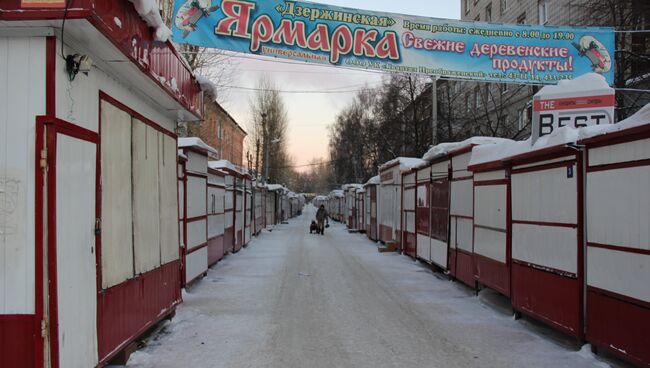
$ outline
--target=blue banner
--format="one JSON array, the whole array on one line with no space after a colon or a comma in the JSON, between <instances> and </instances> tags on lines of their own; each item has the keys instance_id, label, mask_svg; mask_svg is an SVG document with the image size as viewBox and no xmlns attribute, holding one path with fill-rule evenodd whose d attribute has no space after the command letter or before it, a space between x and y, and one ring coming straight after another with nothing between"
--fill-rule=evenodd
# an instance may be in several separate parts
<instances>
[{"instance_id":1,"label":"blue banner","mask_svg":"<svg viewBox=\"0 0 650 368\"><path fill-rule=\"evenodd\" d=\"M426 74L443 77L502 82L554 84L561 80L572 79L590 72L602 74L611 86L614 80L615 32L610 28L551 27L528 25L511 25L441 19L373 12L305 2L273 0L177 0L175 4L174 41L204 47L325 64L393 72Z\"/></svg>"}]
</instances>

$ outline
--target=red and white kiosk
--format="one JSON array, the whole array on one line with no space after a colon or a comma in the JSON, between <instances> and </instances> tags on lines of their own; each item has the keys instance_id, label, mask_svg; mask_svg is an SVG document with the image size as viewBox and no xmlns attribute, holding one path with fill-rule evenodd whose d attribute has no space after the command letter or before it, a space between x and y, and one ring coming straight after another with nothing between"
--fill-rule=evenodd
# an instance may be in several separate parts
<instances>
[{"instance_id":1,"label":"red and white kiosk","mask_svg":"<svg viewBox=\"0 0 650 368\"><path fill-rule=\"evenodd\" d=\"M254 216L253 211L254 207L253 203L254 183L251 176L247 173L242 175L243 186L244 202L243 208L244 210L244 221L243 242L242 246L247 246L250 242L252 238L253 234L254 223Z\"/></svg>"},{"instance_id":2,"label":"red and white kiosk","mask_svg":"<svg viewBox=\"0 0 650 368\"><path fill-rule=\"evenodd\" d=\"M344 220L349 230L357 230L357 197L356 192L364 186L357 184L347 184L342 186L341 190L342 190L344 194L345 212L344 216Z\"/></svg>"},{"instance_id":3,"label":"red and white kiosk","mask_svg":"<svg viewBox=\"0 0 650 368\"><path fill-rule=\"evenodd\" d=\"M225 179L226 173L220 170L208 168L208 193L207 204L208 226L208 266L212 266L221 260L226 254L224 242L225 234L225 198L226 194Z\"/></svg>"},{"instance_id":4,"label":"red and white kiosk","mask_svg":"<svg viewBox=\"0 0 650 368\"><path fill-rule=\"evenodd\" d=\"M0 278L12 281L0 285L0 332L0 367L92 367L110 362L128 345L158 321L171 315L181 299L176 132L177 120L196 121L202 118L202 93L190 69L169 42L155 41L154 31L141 18L129 1L70 0L66 12L63 1L42 2L40 7L27 7L24 1L3 1L0 16L0 83L11 86L11 93L0 93L1 130L9 133L0 137L0 144L11 157L0 155L0 186L4 196L10 198L11 208L2 214L0 249L11 249L11 262L0 262ZM66 59L69 55L87 74L66 70ZM64 32L60 24L66 16Z\"/></svg>"},{"instance_id":5,"label":"red and white kiosk","mask_svg":"<svg viewBox=\"0 0 650 368\"><path fill-rule=\"evenodd\" d=\"M416 194L416 254L417 258L427 263L435 265L443 270L448 270L449 264L449 216L450 194L451 160L443 149L441 154L432 150L425 158L425 163L417 167L416 181L417 185Z\"/></svg>"},{"instance_id":6,"label":"red and white kiosk","mask_svg":"<svg viewBox=\"0 0 650 368\"><path fill-rule=\"evenodd\" d=\"M479 286L485 286L509 297L511 293L510 277L512 262L511 256L510 225L510 177L509 170L502 160L494 160L490 158L504 155L497 153L501 150L506 150L516 142L505 142L501 144L473 148L472 158L468 169L474 174L474 206L473 245L474 273Z\"/></svg>"},{"instance_id":7,"label":"red and white kiosk","mask_svg":"<svg viewBox=\"0 0 650 368\"><path fill-rule=\"evenodd\" d=\"M578 143L586 148L586 209L585 213L586 239L586 339L599 349L606 350L640 366L650 365L650 354L648 333L650 325L650 200L648 188L650 188L650 104L636 115Z\"/></svg>"},{"instance_id":8,"label":"red and white kiosk","mask_svg":"<svg viewBox=\"0 0 650 368\"><path fill-rule=\"evenodd\" d=\"M402 180L401 197L402 209L401 222L402 236L401 243L405 254L415 259L417 255L416 245L417 247L416 212L417 171L414 169L403 173L402 174Z\"/></svg>"},{"instance_id":9,"label":"red and white kiosk","mask_svg":"<svg viewBox=\"0 0 650 368\"><path fill-rule=\"evenodd\" d=\"M368 181L364 186L365 192L365 197L364 202L365 206L365 219L366 233L369 239L374 241L378 241L378 187L380 183L380 176L375 176Z\"/></svg>"},{"instance_id":10,"label":"red and white kiosk","mask_svg":"<svg viewBox=\"0 0 650 368\"><path fill-rule=\"evenodd\" d=\"M255 188L254 195L254 215L255 219L254 224L254 228L253 232L255 236L259 236L266 226L266 203L267 187L254 181L253 186Z\"/></svg>"},{"instance_id":11,"label":"red and white kiosk","mask_svg":"<svg viewBox=\"0 0 650 368\"><path fill-rule=\"evenodd\" d=\"M244 176L235 165L226 160L210 161L209 168L213 170L218 170L224 174L225 195L224 202L224 244L225 252L232 253L238 252L243 247L244 231L244 188Z\"/></svg>"},{"instance_id":12,"label":"red and white kiosk","mask_svg":"<svg viewBox=\"0 0 650 368\"><path fill-rule=\"evenodd\" d=\"M356 206L355 204L356 212L356 225L355 230L362 233L366 233L365 216L365 196L366 192L364 187L362 187L356 191Z\"/></svg>"},{"instance_id":13,"label":"red and white kiosk","mask_svg":"<svg viewBox=\"0 0 650 368\"><path fill-rule=\"evenodd\" d=\"M394 243L399 251L403 250L401 242L402 237L401 220L402 210L401 201L402 173L420 165L425 164L423 160L415 158L398 158L381 165L380 171L379 201L381 204L379 208L379 240L386 244L389 243Z\"/></svg>"},{"instance_id":14,"label":"red and white kiosk","mask_svg":"<svg viewBox=\"0 0 650 368\"><path fill-rule=\"evenodd\" d=\"M277 184L267 184L267 191L268 192L267 199L267 226L272 226L280 224L283 221L282 216L282 198L286 189L284 186Z\"/></svg>"},{"instance_id":15,"label":"red and white kiosk","mask_svg":"<svg viewBox=\"0 0 650 368\"><path fill-rule=\"evenodd\" d=\"M184 165L182 190L184 195L181 205L183 209L183 241L181 249L182 254L183 286L187 286L206 274L209 264L209 219L212 208L216 209L216 197L212 198L209 187L208 159L211 154L215 155L216 151L198 138L178 138L178 148L186 158ZM215 239L218 235L215 223L213 231Z\"/></svg>"}]
</instances>

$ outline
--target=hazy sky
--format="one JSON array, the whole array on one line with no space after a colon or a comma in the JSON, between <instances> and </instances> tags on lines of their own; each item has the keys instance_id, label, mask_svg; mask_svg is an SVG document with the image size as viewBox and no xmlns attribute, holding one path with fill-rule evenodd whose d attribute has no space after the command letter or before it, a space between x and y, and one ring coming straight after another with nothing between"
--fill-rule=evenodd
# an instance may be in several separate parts
<instances>
[{"instance_id":1,"label":"hazy sky","mask_svg":"<svg viewBox=\"0 0 650 368\"><path fill-rule=\"evenodd\" d=\"M287 91L306 90L341 90L346 91L359 89L365 85L375 86L380 83L382 75L378 73L303 64L290 64L281 59L279 64L272 59L251 60L249 55L245 58L237 57L233 58L233 64L236 64L236 75L232 82L232 86L254 88L260 77L266 74L273 80L279 89ZM317 94L293 94L285 93L283 97L288 110L289 120L288 148L295 165L305 165L315 158L327 158L328 132L327 127L333 123L337 114L353 97L355 93ZM321 0L316 2L362 9L443 18L460 19L460 0ZM226 108L246 130L251 122L250 105L254 92L232 89L227 92Z\"/></svg>"}]
</instances>

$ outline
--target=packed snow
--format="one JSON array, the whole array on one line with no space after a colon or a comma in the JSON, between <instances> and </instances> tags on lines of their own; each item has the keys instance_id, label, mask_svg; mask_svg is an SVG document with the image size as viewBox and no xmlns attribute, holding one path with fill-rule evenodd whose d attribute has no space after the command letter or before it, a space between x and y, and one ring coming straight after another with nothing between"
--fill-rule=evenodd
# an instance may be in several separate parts
<instances>
[{"instance_id":1,"label":"packed snow","mask_svg":"<svg viewBox=\"0 0 650 368\"><path fill-rule=\"evenodd\" d=\"M546 148L575 143L580 144L581 141L598 136L615 133L643 125L650 125L650 104L647 105L634 115L627 119L615 124L592 126L577 129L567 126L554 131L552 134L541 137L532 145L532 139L515 142L509 141L505 141L495 145L481 146L474 148L471 160L469 165L471 166L505 160L524 153L538 151Z\"/></svg>"},{"instance_id":2,"label":"packed snow","mask_svg":"<svg viewBox=\"0 0 650 368\"><path fill-rule=\"evenodd\" d=\"M608 91L613 92L613 89L608 84L604 76L596 73L588 73L571 80L564 80L555 85L548 85L542 88L535 96L538 97L551 97L559 94L563 95L577 93L592 93L595 91Z\"/></svg>"},{"instance_id":3,"label":"packed snow","mask_svg":"<svg viewBox=\"0 0 650 368\"><path fill-rule=\"evenodd\" d=\"M200 138L194 137L189 137L185 138L178 138L178 148L186 148L195 147L206 151L213 154L217 155L218 153L215 149L204 142Z\"/></svg>"},{"instance_id":4,"label":"packed snow","mask_svg":"<svg viewBox=\"0 0 650 368\"><path fill-rule=\"evenodd\" d=\"M354 189L362 189L363 187L363 185L361 184L346 184L342 186L342 190L347 191L345 190Z\"/></svg>"},{"instance_id":5,"label":"packed snow","mask_svg":"<svg viewBox=\"0 0 650 368\"><path fill-rule=\"evenodd\" d=\"M368 180L369 181L365 184L368 185L379 185L380 183L380 176L375 176Z\"/></svg>"},{"instance_id":6,"label":"packed snow","mask_svg":"<svg viewBox=\"0 0 650 368\"><path fill-rule=\"evenodd\" d=\"M208 92L216 100L218 95L217 92L218 90L216 84L213 83L208 77L201 75L195 74L196 79L200 86L202 91Z\"/></svg>"},{"instance_id":7,"label":"packed snow","mask_svg":"<svg viewBox=\"0 0 650 368\"><path fill-rule=\"evenodd\" d=\"M166 42L170 39L172 32L164 23L160 14L158 3L156 0L129 0L134 6L139 15L142 17L149 26L155 29L155 41Z\"/></svg>"},{"instance_id":8,"label":"packed snow","mask_svg":"<svg viewBox=\"0 0 650 368\"><path fill-rule=\"evenodd\" d=\"M128 368L212 367L273 367L284 368L357 367L362 368L407 367L609 367L591 354L587 345L581 351L572 340L528 319L513 321L508 299L488 290L483 290L478 297L470 289L454 282L405 256L377 253L377 246L363 235L348 233L343 225L332 223L323 236L310 235L308 228L316 210L309 205L302 216L287 225L277 226L272 233L266 232L237 254L231 255L210 270L205 278L183 294L184 303L178 307L176 317L151 336L141 350L132 355Z\"/></svg>"},{"instance_id":9,"label":"packed snow","mask_svg":"<svg viewBox=\"0 0 650 368\"><path fill-rule=\"evenodd\" d=\"M476 146L487 145L494 145L513 141L507 139L490 137L473 137L461 142L442 143L431 148L423 157L424 161L430 162L440 157L445 156L454 151L463 148L474 145Z\"/></svg>"},{"instance_id":10,"label":"packed snow","mask_svg":"<svg viewBox=\"0 0 650 368\"><path fill-rule=\"evenodd\" d=\"M387 168L394 166L398 164L400 165L401 169L411 169L419 166L425 163L422 159L416 158L400 157L389 161L380 166L379 170L381 171Z\"/></svg>"},{"instance_id":11,"label":"packed snow","mask_svg":"<svg viewBox=\"0 0 650 368\"><path fill-rule=\"evenodd\" d=\"M219 169L227 169L234 172L240 173L240 171L238 167L237 167L229 161L227 160L221 160L217 161L210 161L208 164L209 168L218 170Z\"/></svg>"},{"instance_id":12,"label":"packed snow","mask_svg":"<svg viewBox=\"0 0 650 368\"><path fill-rule=\"evenodd\" d=\"M278 184L268 184L267 187L268 190L271 191L284 191L287 189L283 186Z\"/></svg>"}]
</instances>

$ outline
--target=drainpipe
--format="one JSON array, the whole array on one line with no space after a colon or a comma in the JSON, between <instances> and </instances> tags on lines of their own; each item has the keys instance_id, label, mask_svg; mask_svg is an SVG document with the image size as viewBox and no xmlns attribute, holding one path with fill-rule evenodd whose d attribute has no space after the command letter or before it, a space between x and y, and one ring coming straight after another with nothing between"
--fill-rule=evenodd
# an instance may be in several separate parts
<instances>
[{"instance_id":1,"label":"drainpipe","mask_svg":"<svg viewBox=\"0 0 650 368\"><path fill-rule=\"evenodd\" d=\"M580 145L576 143L570 143L565 146L576 151L580 154L580 159L578 163L581 177L579 179L579 188L581 192L579 199L581 203L579 207L579 219L582 223L581 231L582 231L581 241L582 253L582 261L581 265L582 269L579 276L581 278L582 296L581 305L582 303L582 326L578 340L582 344L586 335L587 323L587 288L588 266L588 225L586 219L587 213L587 168L588 164L587 159L587 150L585 145Z\"/></svg>"}]
</instances>

